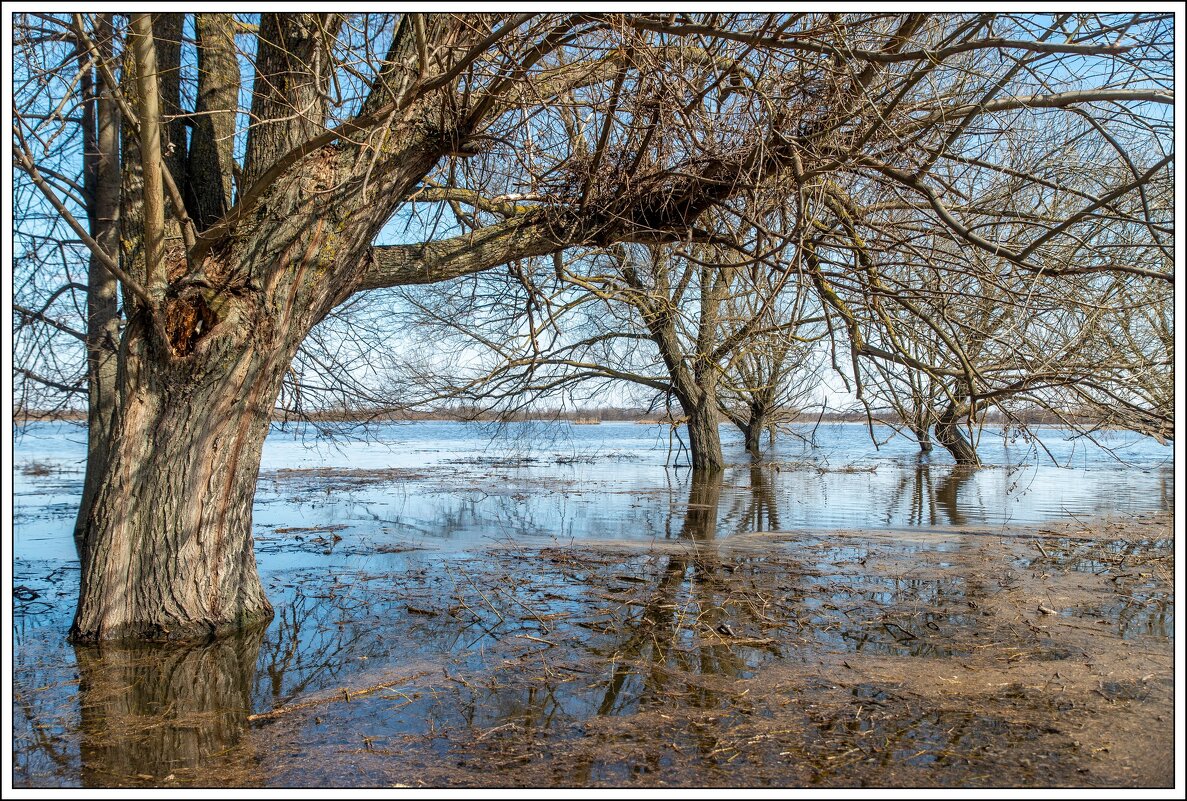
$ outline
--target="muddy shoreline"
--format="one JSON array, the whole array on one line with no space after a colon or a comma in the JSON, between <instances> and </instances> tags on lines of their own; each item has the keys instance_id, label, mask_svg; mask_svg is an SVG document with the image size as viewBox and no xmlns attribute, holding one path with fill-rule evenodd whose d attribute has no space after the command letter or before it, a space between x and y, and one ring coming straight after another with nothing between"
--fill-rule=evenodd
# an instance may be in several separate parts
<instances>
[{"instance_id":1,"label":"muddy shoreline","mask_svg":"<svg viewBox=\"0 0 1187 801\"><path fill-rule=\"evenodd\" d=\"M31 654L17 676L16 703L31 723L13 742L18 786L726 786L1165 787L1173 785L1173 545L1170 515L1159 514L1024 528L947 527L935 530L754 533L713 540L703 536L707 513L690 502L678 538L636 543L586 541L565 545L495 543L454 553L399 549L345 566L274 572L266 577L280 617L270 630L186 650L139 649ZM333 549L335 532L294 529L279 533L296 549L315 539Z\"/></svg>"}]
</instances>

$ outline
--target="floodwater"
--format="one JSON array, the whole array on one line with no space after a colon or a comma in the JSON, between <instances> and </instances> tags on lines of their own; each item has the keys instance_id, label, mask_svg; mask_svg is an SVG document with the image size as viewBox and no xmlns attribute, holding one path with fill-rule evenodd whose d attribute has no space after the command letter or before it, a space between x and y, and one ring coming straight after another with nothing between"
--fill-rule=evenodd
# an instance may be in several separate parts
<instances>
[{"instance_id":1,"label":"floodwater","mask_svg":"<svg viewBox=\"0 0 1187 801\"><path fill-rule=\"evenodd\" d=\"M804 426L752 466L732 432L723 431L730 470L712 478L670 465L686 460L671 428L620 422L590 426L419 422L320 436L316 430L275 429L266 444L255 510L256 552L276 616L270 625L237 637L185 647L74 648L65 643L79 573L70 534L82 480L83 430L66 423L27 424L16 441L14 516L14 781L18 786L885 785L1161 785L1169 762L1174 609L1169 511L1174 491L1169 447L1116 431L1093 443L1048 430L1039 444L986 432L980 447L988 469L959 470L939 452L921 463L913 443L855 425Z\"/></svg>"}]
</instances>

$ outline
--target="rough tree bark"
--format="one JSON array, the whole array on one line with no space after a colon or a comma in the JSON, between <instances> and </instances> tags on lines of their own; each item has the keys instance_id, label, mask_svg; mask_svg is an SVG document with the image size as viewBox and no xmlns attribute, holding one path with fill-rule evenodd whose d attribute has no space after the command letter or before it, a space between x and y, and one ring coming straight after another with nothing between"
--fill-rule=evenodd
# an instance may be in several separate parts
<instances>
[{"instance_id":1,"label":"rough tree bark","mask_svg":"<svg viewBox=\"0 0 1187 801\"><path fill-rule=\"evenodd\" d=\"M233 197L234 156L230 144L234 140L236 109L240 84L239 67L234 47L234 20L231 15L216 13L199 13L194 16L197 41L197 92L192 135L187 155L186 176L202 176L203 180L187 180L185 201L190 215L200 231L213 224L231 208Z\"/></svg>"},{"instance_id":2,"label":"rough tree bark","mask_svg":"<svg viewBox=\"0 0 1187 801\"><path fill-rule=\"evenodd\" d=\"M172 358L160 352L170 345L156 341L142 319L130 321L119 385L122 403L110 433L102 479L81 524L86 533L79 604L72 633L76 641L116 638L166 639L218 633L270 617L271 609L258 579L250 534L251 512L260 455L273 403L294 344L249 342L248 326L263 324L262 315L251 320L220 320L219 348ZM181 350L190 346L179 339Z\"/></svg>"},{"instance_id":3,"label":"rough tree bark","mask_svg":"<svg viewBox=\"0 0 1187 801\"><path fill-rule=\"evenodd\" d=\"M693 392L680 392L678 397L686 412L691 464L694 471L721 471L724 467L725 463L720 440L719 420L715 395L711 385L707 387L702 384Z\"/></svg>"},{"instance_id":4,"label":"rough tree bark","mask_svg":"<svg viewBox=\"0 0 1187 801\"><path fill-rule=\"evenodd\" d=\"M95 433L98 461L92 495L80 512L78 528L84 542L80 596L71 637L79 643L107 639L186 639L246 626L273 614L258 579L251 538L251 511L262 445L285 371L310 328L349 295L369 263L369 245L399 199L405 196L438 159L446 143L430 140L413 124L392 140L401 144L385 171L372 173L372 193L365 197L350 180L358 160L354 149L330 144L301 159L301 168L283 171L257 200L258 215L222 235L204 255L200 271L172 284L158 307L125 297L129 318L123 333L117 388L118 402L110 428ZM135 199L145 194L141 157L125 138L125 260L136 278L182 275L187 268L179 247L166 247L163 261L151 270L136 234L152 228ZM289 136L270 128L263 143L250 150L256 162ZM284 56L260 57L259 69L274 72ZM291 34L304 20L283 18L274 23ZM221 195L226 183L216 173L215 187Z\"/></svg>"},{"instance_id":5,"label":"rough tree bark","mask_svg":"<svg viewBox=\"0 0 1187 801\"><path fill-rule=\"evenodd\" d=\"M367 258L370 242L389 211L341 188L355 161L353 153L330 146L305 169L286 175L264 201L260 225L242 226L205 260L203 273L173 293L160 310L139 309L126 326L119 379L120 400L99 487L82 521L88 544L83 556L80 602L73 630L74 639L189 637L241 626L272 614L256 574L251 535L251 510L262 445L284 374L301 342L320 318L352 292L351 282L326 281L327 275L358 275ZM376 191L408 192L437 156L424 146L412 149ZM159 312L163 318L164 340L149 318Z\"/></svg>"}]
</instances>

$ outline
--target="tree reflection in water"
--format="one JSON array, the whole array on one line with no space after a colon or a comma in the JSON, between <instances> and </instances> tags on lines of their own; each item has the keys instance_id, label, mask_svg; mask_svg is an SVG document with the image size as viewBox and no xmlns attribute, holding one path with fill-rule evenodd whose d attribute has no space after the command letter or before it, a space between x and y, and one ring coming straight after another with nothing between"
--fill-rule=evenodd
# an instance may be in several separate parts
<instances>
[{"instance_id":1,"label":"tree reflection in water","mask_svg":"<svg viewBox=\"0 0 1187 801\"><path fill-rule=\"evenodd\" d=\"M725 713L745 705L744 692L734 680L748 676L753 667L746 653L756 648L778 653L773 643L743 636L743 632L761 631L763 622L758 606L737 602L749 580L732 575L738 566L721 559L716 539L722 513L723 472L694 471L689 478L687 504L677 505L669 530L678 531L678 548L655 556L643 574L649 586L637 584L631 601L598 636L585 638L578 647L604 666L601 678L574 682L572 674L541 677L530 688L512 685L475 693L471 702L488 710L484 720L489 732L517 724L521 741L559 721L589 720L607 716L627 716L650 710L667 710L680 715L717 710ZM563 785L585 785L618 759L611 752L598 757L576 755L566 769ZM665 747L656 740L622 763L632 771L657 770L665 756ZM764 481L754 481L755 500L744 509L727 510L726 518L740 511L744 517L768 514L771 505ZM690 746L707 759L716 750L720 732L712 726L695 729ZM475 715L466 716L473 726Z\"/></svg>"},{"instance_id":2,"label":"tree reflection in water","mask_svg":"<svg viewBox=\"0 0 1187 801\"><path fill-rule=\"evenodd\" d=\"M313 559L267 573L278 614L268 631L201 645L75 649L80 681L77 701L61 666L42 654L47 673L25 673L20 757L28 776L96 786L151 784L360 783L363 759L380 775L491 783L532 762L544 777L549 753L566 755L550 781L567 785L614 781L638 772L661 773L674 763L730 769L732 734L770 711L769 700L748 690L767 668L807 685L821 658L839 655L941 658L971 653L988 637L997 647L1060 656L1039 631L1012 626L980 612L1003 586L971 566L982 538L957 532L933 544L820 534L746 535L795 525L798 484L760 464L722 473L674 471L670 493L655 493L624 518L610 503L597 523L606 541L625 530L636 542L517 539L520 529L547 527L554 518L527 518L512 494L472 506L461 521L444 492L440 523L510 532L466 553L420 549L368 552L357 543L349 558ZM903 472L888 512L920 526L966 525L972 471L921 465ZM920 737L933 744L989 735L955 712L879 723L878 736L906 744ZM787 747L859 736L843 713L803 715L804 739ZM920 570L913 548L931 549L932 568ZM465 757L470 767L461 772L442 753ZM64 689L37 694L54 681Z\"/></svg>"},{"instance_id":3,"label":"tree reflection in water","mask_svg":"<svg viewBox=\"0 0 1187 801\"><path fill-rule=\"evenodd\" d=\"M927 463L918 463L912 471L902 470L897 485L888 496L889 500L886 517L888 521L894 518L899 507L906 501L908 508L903 520L910 526L966 525L970 519L960 503L960 492L977 472L975 468L958 466L934 468L943 473L937 480L933 472L933 466Z\"/></svg>"},{"instance_id":4,"label":"tree reflection in water","mask_svg":"<svg viewBox=\"0 0 1187 801\"><path fill-rule=\"evenodd\" d=\"M683 474L686 502L667 505L672 510L659 529L673 533L671 545L653 552L608 553L571 575L540 562L518 576L496 557L475 564L453 557L411 554L380 572L350 570L277 574L274 590L284 595L271 629L202 645L79 648L82 782L91 786L203 781L221 771L243 779L271 771L273 759L246 735L249 715L364 682L361 665L395 672L422 658L462 673L459 682L446 670L446 684L404 709L360 702L349 706L369 730L413 736L430 720L476 732L512 726L505 734L557 733L562 724L655 711L683 716L744 714L751 704L737 680L748 678L762 661L780 657L794 642L766 638L763 633L792 625L799 643L824 636L832 647L927 651L923 640L901 645L818 607L822 596L807 553L802 568L785 554L779 567L766 563L762 551L722 549L718 535L777 529L781 517L769 469L752 465L748 485L727 481L725 473L697 471ZM476 681L484 649L502 650L525 634L564 645L552 654L584 666L584 673L535 672L537 653L521 666L529 671ZM934 489L924 467L915 476L916 503L929 499L933 519L959 520L955 497L968 472L948 472ZM569 778L581 784L609 769L657 770L667 747L653 742L614 769L605 755L575 760ZM712 763L723 732L716 726L683 726L679 738ZM896 581L878 592L924 597L953 590L925 580L906 586ZM607 597L615 578L630 582L630 599ZM572 622L537 626L540 613ZM874 602L855 587L846 594L853 602Z\"/></svg>"},{"instance_id":5,"label":"tree reflection in water","mask_svg":"<svg viewBox=\"0 0 1187 801\"><path fill-rule=\"evenodd\" d=\"M86 786L119 786L162 783L168 776L180 782L199 780L204 784L220 769L252 760L244 736L251 707L252 684L265 628L260 627L240 635L200 644L149 644L133 646L80 646L74 649L80 675L82 784Z\"/></svg>"}]
</instances>

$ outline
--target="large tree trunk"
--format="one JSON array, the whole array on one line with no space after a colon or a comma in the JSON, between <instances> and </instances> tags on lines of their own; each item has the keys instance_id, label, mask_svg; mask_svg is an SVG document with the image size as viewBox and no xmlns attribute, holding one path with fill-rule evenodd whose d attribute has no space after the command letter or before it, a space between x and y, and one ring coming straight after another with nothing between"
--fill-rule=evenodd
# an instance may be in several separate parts
<instances>
[{"instance_id":1,"label":"large tree trunk","mask_svg":"<svg viewBox=\"0 0 1187 801\"><path fill-rule=\"evenodd\" d=\"M223 632L269 618L273 612L258 578L251 535L252 508L262 447L284 372L307 329L273 328L275 342L246 334L267 327L257 318L250 327L231 312L221 323L213 346L176 339L172 345L180 351L165 355L139 317L128 324L119 379L121 402L112 426L101 433L105 458L95 492L79 515L84 544L79 604L70 636L80 642L114 639L185 639ZM178 326L212 326L213 312L199 308Z\"/></svg>"},{"instance_id":2,"label":"large tree trunk","mask_svg":"<svg viewBox=\"0 0 1187 801\"><path fill-rule=\"evenodd\" d=\"M687 416L687 428L689 436L691 455L691 463L694 470L718 471L723 469L725 463L720 442L719 420L716 407L716 401L712 395L707 395L705 401L697 403L692 401L684 405Z\"/></svg>"},{"instance_id":3,"label":"large tree trunk","mask_svg":"<svg viewBox=\"0 0 1187 801\"><path fill-rule=\"evenodd\" d=\"M104 446L105 458L94 495L80 514L84 545L79 603L71 635L77 642L117 639L185 639L229 631L272 616L260 583L253 553L251 515L262 447L283 377L302 341L327 312L351 294L375 234L390 210L361 196L335 176L349 174L356 160L353 152L327 147L277 182L261 204L270 211L265 224L246 225L205 257L203 272L188 283L175 284L165 302L150 313L138 303L123 332L118 383L119 404ZM410 153L388 177L394 194L405 193L437 156L427 150Z\"/></svg>"},{"instance_id":4,"label":"large tree trunk","mask_svg":"<svg viewBox=\"0 0 1187 801\"><path fill-rule=\"evenodd\" d=\"M246 387L235 381L217 380L205 386L170 387L153 375L117 422L103 476L85 518L80 597L71 637L80 642L122 638L183 639L219 633L271 617L272 611L258 578L251 536L251 512L261 449L270 417L267 410L274 395L260 381ZM246 405L258 406L266 394L265 408L235 408Z\"/></svg>"},{"instance_id":5,"label":"large tree trunk","mask_svg":"<svg viewBox=\"0 0 1187 801\"><path fill-rule=\"evenodd\" d=\"M83 542L79 601L71 636L77 642L128 639L188 639L231 631L271 617L272 609L262 590L253 553L252 508L262 447L284 375L302 341L328 311L351 295L368 266L371 243L396 206L439 159L444 144L412 125L393 132L390 162L371 171L356 149L332 143L294 156L283 154L291 138L306 136L272 121L266 137L252 136L248 161L259 169L279 159L250 197L251 216L226 219L202 232L205 239L186 254L175 239L155 265L145 262L144 163L135 131L125 130L121 254L123 270L150 286L152 276L168 278L161 297L127 293L117 381L118 403L109 429L99 433L102 458L93 492L80 512L78 527ZM283 41L257 56L257 68L317 93L319 86L298 75L300 63L287 60ZM226 205L227 182L220 166L188 194L204 210ZM302 21L273 15L266 26L298 39L310 30ZM233 94L213 86L210 74L198 83L216 96ZM135 59L126 59L124 84L134 85ZM230 164L221 151L206 159L207 167ZM230 42L203 29L204 43ZM366 169L371 182L355 180Z\"/></svg>"}]
</instances>

